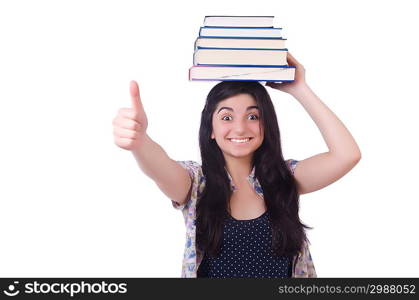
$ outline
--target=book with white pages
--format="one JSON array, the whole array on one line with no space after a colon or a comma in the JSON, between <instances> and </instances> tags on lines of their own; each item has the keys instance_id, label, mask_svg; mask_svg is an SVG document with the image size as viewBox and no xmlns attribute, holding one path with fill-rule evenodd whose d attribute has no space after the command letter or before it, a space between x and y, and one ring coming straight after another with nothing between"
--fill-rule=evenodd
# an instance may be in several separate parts
<instances>
[{"instance_id":1,"label":"book with white pages","mask_svg":"<svg viewBox=\"0 0 419 300\"><path fill-rule=\"evenodd\" d=\"M205 47L212 48L242 48L255 49L259 48L270 49L279 49L286 48L285 43L287 39L281 38L276 38L266 39L254 37L255 38L244 38L214 37L198 37L195 41L195 50L199 48Z\"/></svg>"},{"instance_id":2,"label":"book with white pages","mask_svg":"<svg viewBox=\"0 0 419 300\"><path fill-rule=\"evenodd\" d=\"M282 38L282 28L268 28L246 27L200 27L199 33L199 37L243 37L250 38L248 37L270 38Z\"/></svg>"},{"instance_id":3,"label":"book with white pages","mask_svg":"<svg viewBox=\"0 0 419 300\"><path fill-rule=\"evenodd\" d=\"M205 16L204 21L204 26L215 26L219 27L220 26L225 27L223 26L232 27L273 27L273 22L274 16Z\"/></svg>"},{"instance_id":4,"label":"book with white pages","mask_svg":"<svg viewBox=\"0 0 419 300\"><path fill-rule=\"evenodd\" d=\"M258 66L250 67L234 66L236 67L228 66L217 66L192 66L189 70L189 80L193 81L197 80L208 81L242 81L289 82L294 80L295 72L295 67L291 66L278 67L274 66Z\"/></svg>"},{"instance_id":5,"label":"book with white pages","mask_svg":"<svg viewBox=\"0 0 419 300\"><path fill-rule=\"evenodd\" d=\"M220 48L199 48L194 52L193 61L193 65L269 65L284 66L288 65L287 58L287 49L262 49Z\"/></svg>"}]
</instances>

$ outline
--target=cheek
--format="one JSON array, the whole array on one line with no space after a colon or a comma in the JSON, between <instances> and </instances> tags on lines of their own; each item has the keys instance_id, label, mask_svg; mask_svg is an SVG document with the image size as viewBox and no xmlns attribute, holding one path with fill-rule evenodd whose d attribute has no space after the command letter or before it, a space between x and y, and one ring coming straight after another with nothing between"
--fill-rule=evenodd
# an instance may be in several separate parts
<instances>
[{"instance_id":1,"label":"cheek","mask_svg":"<svg viewBox=\"0 0 419 300\"><path fill-rule=\"evenodd\" d=\"M229 130L228 126L224 126L220 124L213 124L213 135L216 135L214 136L221 139L224 138L226 134L227 134Z\"/></svg>"},{"instance_id":2,"label":"cheek","mask_svg":"<svg viewBox=\"0 0 419 300\"><path fill-rule=\"evenodd\" d=\"M263 128L262 128L258 126L254 127L256 128L253 128L255 134L258 134L258 143L259 147L263 142L264 138L264 132Z\"/></svg>"},{"instance_id":3,"label":"cheek","mask_svg":"<svg viewBox=\"0 0 419 300\"><path fill-rule=\"evenodd\" d=\"M263 136L263 128L258 124L252 124L250 127L253 133L260 135L258 136Z\"/></svg>"},{"instance_id":4,"label":"cheek","mask_svg":"<svg viewBox=\"0 0 419 300\"><path fill-rule=\"evenodd\" d=\"M212 129L211 138L215 138L214 134L215 135L218 131L217 126L217 123L216 125L213 119L212 124Z\"/></svg>"}]
</instances>

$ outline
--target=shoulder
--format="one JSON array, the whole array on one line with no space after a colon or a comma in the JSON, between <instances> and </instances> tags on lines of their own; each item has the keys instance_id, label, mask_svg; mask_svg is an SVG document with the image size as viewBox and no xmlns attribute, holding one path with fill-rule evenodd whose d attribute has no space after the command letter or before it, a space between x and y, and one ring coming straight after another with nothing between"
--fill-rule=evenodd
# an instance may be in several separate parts
<instances>
[{"instance_id":1,"label":"shoulder","mask_svg":"<svg viewBox=\"0 0 419 300\"><path fill-rule=\"evenodd\" d=\"M184 161L175 161L187 171L191 180L191 184L189 192L187 198L186 202L183 204L179 204L173 201L172 202L174 208L179 209L189 209L190 206L195 204L197 199L202 191L205 184L204 176L203 175L202 168L201 164L195 161L189 160Z\"/></svg>"},{"instance_id":2,"label":"shoulder","mask_svg":"<svg viewBox=\"0 0 419 300\"><path fill-rule=\"evenodd\" d=\"M292 174L294 175L294 172L296 167L298 163L298 160L293 159L289 159L285 161Z\"/></svg>"},{"instance_id":3,"label":"shoulder","mask_svg":"<svg viewBox=\"0 0 419 300\"><path fill-rule=\"evenodd\" d=\"M186 160L184 161L175 161L179 164L186 169L190 169L194 171L198 171L202 168L201 164L195 161L191 160Z\"/></svg>"},{"instance_id":4,"label":"shoulder","mask_svg":"<svg viewBox=\"0 0 419 300\"><path fill-rule=\"evenodd\" d=\"M176 161L178 164L188 171L189 174L192 180L193 180L197 177L202 177L202 168L201 164L195 161L189 160L185 160L187 161Z\"/></svg>"}]
</instances>

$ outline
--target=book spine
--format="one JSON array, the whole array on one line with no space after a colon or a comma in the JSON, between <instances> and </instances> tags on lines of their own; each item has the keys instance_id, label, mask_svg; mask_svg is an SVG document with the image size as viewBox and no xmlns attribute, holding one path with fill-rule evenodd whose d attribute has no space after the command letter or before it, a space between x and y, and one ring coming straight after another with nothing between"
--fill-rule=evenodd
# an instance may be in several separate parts
<instances>
[{"instance_id":1,"label":"book spine","mask_svg":"<svg viewBox=\"0 0 419 300\"><path fill-rule=\"evenodd\" d=\"M262 50L279 51L288 51L288 49L286 48L277 49L273 48L230 48L212 47L205 47L199 46L195 49L206 49L223 50L258 50Z\"/></svg>"},{"instance_id":2,"label":"book spine","mask_svg":"<svg viewBox=\"0 0 419 300\"><path fill-rule=\"evenodd\" d=\"M287 39L276 37L249 37L231 36L203 36L201 35L201 31L200 29L198 38L216 38L233 39L281 39L285 40Z\"/></svg>"},{"instance_id":3,"label":"book spine","mask_svg":"<svg viewBox=\"0 0 419 300\"><path fill-rule=\"evenodd\" d=\"M210 65L204 64L200 64L198 65L193 65L192 68L201 67L230 67L232 66L240 68L243 67L243 68L247 67L268 68L279 68L292 69L296 69L296 67L295 66L285 65L232 65L216 64Z\"/></svg>"},{"instance_id":4,"label":"book spine","mask_svg":"<svg viewBox=\"0 0 419 300\"><path fill-rule=\"evenodd\" d=\"M286 68L289 66L287 65L258 65L240 64L222 64L224 65L216 64L198 64L200 63L193 65L196 66L208 67L217 66L234 67L269 67L282 68Z\"/></svg>"},{"instance_id":5,"label":"book spine","mask_svg":"<svg viewBox=\"0 0 419 300\"><path fill-rule=\"evenodd\" d=\"M236 38L240 37L245 38L257 37L262 38L278 38L282 37L282 28L269 28L247 27L211 27L201 26L199 32L199 37L218 37L222 36L227 37ZM261 33L256 35L255 32ZM220 29L223 29L220 33Z\"/></svg>"},{"instance_id":6,"label":"book spine","mask_svg":"<svg viewBox=\"0 0 419 300\"><path fill-rule=\"evenodd\" d=\"M200 28L211 28L222 29L220 28L227 29L264 29L277 30L281 30L284 28L278 27L241 27L223 26L203 26Z\"/></svg>"},{"instance_id":7,"label":"book spine","mask_svg":"<svg viewBox=\"0 0 419 300\"><path fill-rule=\"evenodd\" d=\"M252 22L252 20L259 21L262 19L266 19L266 26L259 26L257 27L270 28L274 27L272 25L268 25L268 23L273 24L274 16L226 16L222 15L224 16L205 16L204 19L204 26L209 26L206 24L214 24L214 19L216 25L212 25L215 26L222 26L224 25L217 25L217 23L222 24L226 24L225 26L237 27L239 25L235 25L237 21L242 21L246 19L248 22Z\"/></svg>"},{"instance_id":8,"label":"book spine","mask_svg":"<svg viewBox=\"0 0 419 300\"><path fill-rule=\"evenodd\" d=\"M251 79L228 79L222 78L224 79L191 79L191 81L255 81L259 82L263 81L270 82L291 82L295 80L271 80L265 79L267 80Z\"/></svg>"},{"instance_id":9,"label":"book spine","mask_svg":"<svg viewBox=\"0 0 419 300\"><path fill-rule=\"evenodd\" d=\"M208 15L204 17L204 21L206 18L217 17L232 17L239 18L243 17L252 18L262 18L260 17L267 18L274 18L274 16L241 16L225 15Z\"/></svg>"},{"instance_id":10,"label":"book spine","mask_svg":"<svg viewBox=\"0 0 419 300\"><path fill-rule=\"evenodd\" d=\"M266 38L262 37L238 37L220 36L203 36L205 37L198 36L197 39L218 39L216 38L223 39L251 39L249 40L257 39L255 40L262 39L266 39ZM287 40L286 38L278 37L267 37L267 40L268 39L279 40Z\"/></svg>"}]
</instances>

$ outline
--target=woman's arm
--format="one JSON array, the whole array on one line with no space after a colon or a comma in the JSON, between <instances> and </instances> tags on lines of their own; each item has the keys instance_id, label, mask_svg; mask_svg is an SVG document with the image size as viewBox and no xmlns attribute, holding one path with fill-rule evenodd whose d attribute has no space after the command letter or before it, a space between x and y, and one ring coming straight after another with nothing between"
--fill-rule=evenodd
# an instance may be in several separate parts
<instances>
[{"instance_id":1,"label":"woman's arm","mask_svg":"<svg viewBox=\"0 0 419 300\"><path fill-rule=\"evenodd\" d=\"M300 194L310 193L320 189L334 182L345 175L358 163L361 158L361 153L357 144L351 134L344 125L338 118L319 98L306 83L304 67L288 52L288 63L296 67L295 81L287 83L267 83L268 86L290 94L301 104L313 120L319 129L327 145L329 151L325 153L321 153L300 161L295 170L294 175L298 185Z\"/></svg>"},{"instance_id":2,"label":"woman's arm","mask_svg":"<svg viewBox=\"0 0 419 300\"><path fill-rule=\"evenodd\" d=\"M191 179L187 171L176 162L169 157L160 145L155 142L147 135L146 130L148 125L148 121L140 98L138 85L135 81L131 81L130 90L132 104L132 108L121 108L113 121L114 131L114 138L115 144L124 149L132 152L141 170L156 183L163 193L172 200L182 204L187 200L187 196L191 187Z\"/></svg>"},{"instance_id":3,"label":"woman's arm","mask_svg":"<svg viewBox=\"0 0 419 300\"><path fill-rule=\"evenodd\" d=\"M191 179L187 171L175 161L171 159L160 145L154 142L147 134L141 146L132 150L132 152L136 160L138 165L143 172L154 181L163 193L170 199L180 204L181 205L187 201L187 196L191 187Z\"/></svg>"}]
</instances>

